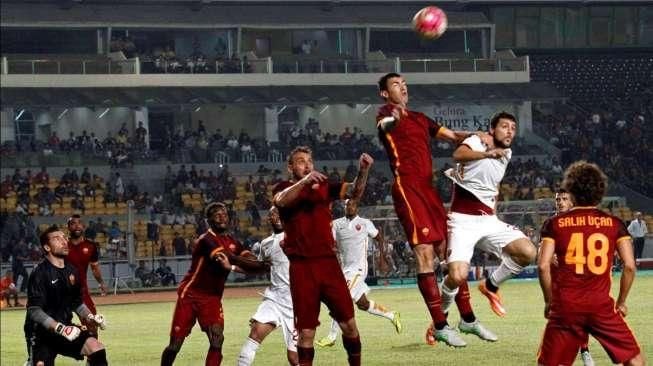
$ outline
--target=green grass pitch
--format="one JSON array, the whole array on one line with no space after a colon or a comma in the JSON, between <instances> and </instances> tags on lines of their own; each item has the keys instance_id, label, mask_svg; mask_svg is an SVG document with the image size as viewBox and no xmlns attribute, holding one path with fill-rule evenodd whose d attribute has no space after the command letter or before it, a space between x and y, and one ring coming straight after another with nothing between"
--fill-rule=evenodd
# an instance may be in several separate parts
<instances>
[{"instance_id":1,"label":"green grass pitch","mask_svg":"<svg viewBox=\"0 0 653 366\"><path fill-rule=\"evenodd\" d=\"M416 288L373 290L369 297L394 310L400 310L405 331L398 336L388 321L360 311L356 313L363 345L363 364L368 365L533 365L545 322L542 313L543 308L539 287L536 281L515 281L505 284L502 289L508 314L504 319L497 318L490 310L487 302L472 284L472 302L477 315L484 324L497 333L500 339L497 343L487 343L470 335L463 335L469 345L463 349L453 349L440 344L430 347L424 343L424 334L428 321L426 309ZM101 339L107 346L110 365L158 365L161 352L167 343L174 303L140 304L103 306L99 309L108 318L109 328L101 334ZM630 313L627 320L634 331L648 360L653 359L653 321L653 276L640 272L631 292L628 303ZM248 320L258 306L260 299L254 298L239 299L227 298L224 302L226 323L223 365L234 365L242 343L249 331ZM2 311L1 316L0 341L0 364L4 366L22 365L26 358L23 331L24 311ZM176 365L203 365L208 343L203 333L196 326L178 356ZM267 338L257 354L255 365L287 365L281 332L277 330ZM346 365L346 355L339 339L337 345L328 349L316 349L315 365ZM598 343L591 338L590 348L598 365L609 365L610 361ZM327 312L324 308L321 314L322 326L318 329L317 338L327 334L329 323ZM57 365L82 365L82 363L59 357ZM458 315L454 310L449 323L457 323ZM613 292L617 290L619 280L615 278Z\"/></svg>"}]
</instances>

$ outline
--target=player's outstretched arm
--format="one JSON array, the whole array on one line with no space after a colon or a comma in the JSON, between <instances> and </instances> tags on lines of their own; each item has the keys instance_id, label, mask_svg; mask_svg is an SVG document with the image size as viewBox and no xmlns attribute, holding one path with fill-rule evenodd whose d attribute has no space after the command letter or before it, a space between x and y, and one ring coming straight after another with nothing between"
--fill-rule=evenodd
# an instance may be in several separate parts
<instances>
[{"instance_id":1,"label":"player's outstretched arm","mask_svg":"<svg viewBox=\"0 0 653 366\"><path fill-rule=\"evenodd\" d=\"M358 174L353 183L352 193L350 198L358 201L362 198L365 188L369 172L374 160L371 156L366 153L362 153L359 159L359 169Z\"/></svg>"},{"instance_id":2,"label":"player's outstretched arm","mask_svg":"<svg viewBox=\"0 0 653 366\"><path fill-rule=\"evenodd\" d=\"M616 249L623 263L623 270L620 282L620 289L616 305L618 311L624 316L628 315L627 314L626 300L631 287L634 281L636 270L636 264L633 252L632 239L628 238L623 238L618 241Z\"/></svg>"},{"instance_id":3,"label":"player's outstretched arm","mask_svg":"<svg viewBox=\"0 0 653 366\"><path fill-rule=\"evenodd\" d=\"M467 138L473 134L473 133L466 131L454 131L447 128L443 126L439 129L437 133L436 138L442 140L455 144L456 146L460 144Z\"/></svg>"},{"instance_id":4,"label":"player's outstretched arm","mask_svg":"<svg viewBox=\"0 0 653 366\"><path fill-rule=\"evenodd\" d=\"M555 245L545 239L540 245L540 251L538 261L538 276L544 299L545 305L544 315L548 318L548 313L552 292L551 264L554 256Z\"/></svg>"},{"instance_id":5,"label":"player's outstretched arm","mask_svg":"<svg viewBox=\"0 0 653 366\"><path fill-rule=\"evenodd\" d=\"M239 255L229 256L229 262L235 265L247 273L263 273L269 271L270 267L270 263L265 261L260 261L256 259L253 255L244 255L246 256Z\"/></svg>"}]
</instances>

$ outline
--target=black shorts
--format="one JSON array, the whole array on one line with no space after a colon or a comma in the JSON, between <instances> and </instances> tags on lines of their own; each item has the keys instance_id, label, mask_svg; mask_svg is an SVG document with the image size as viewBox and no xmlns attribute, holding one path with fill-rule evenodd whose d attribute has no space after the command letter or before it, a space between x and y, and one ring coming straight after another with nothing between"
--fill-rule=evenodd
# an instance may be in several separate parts
<instances>
[{"instance_id":1,"label":"black shorts","mask_svg":"<svg viewBox=\"0 0 653 366\"><path fill-rule=\"evenodd\" d=\"M71 342L62 336L55 333L36 332L31 340L31 355L30 359L35 366L40 361L44 362L45 366L54 365L54 361L57 355L61 355L73 358L77 360L85 359L81 352L86 340L92 336L89 332L84 330L80 334L78 338Z\"/></svg>"}]
</instances>

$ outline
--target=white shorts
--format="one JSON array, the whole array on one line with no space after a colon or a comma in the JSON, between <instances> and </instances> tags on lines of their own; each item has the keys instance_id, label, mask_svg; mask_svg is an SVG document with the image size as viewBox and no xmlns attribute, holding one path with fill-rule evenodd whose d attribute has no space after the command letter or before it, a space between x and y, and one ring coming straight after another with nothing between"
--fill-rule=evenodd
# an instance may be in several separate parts
<instances>
[{"instance_id":1,"label":"white shorts","mask_svg":"<svg viewBox=\"0 0 653 366\"><path fill-rule=\"evenodd\" d=\"M297 351L297 343L298 335L294 325L294 318L293 309L281 305L265 297L263 301L259 306L256 313L250 318L260 323L268 323L273 324L277 327L281 327L283 332L284 338L287 346L287 350L295 352Z\"/></svg>"},{"instance_id":2,"label":"white shorts","mask_svg":"<svg viewBox=\"0 0 653 366\"><path fill-rule=\"evenodd\" d=\"M366 277L366 273L357 270L351 271L345 270L344 274L350 293L351 297L354 302L358 301L362 296L368 294L370 290L365 281Z\"/></svg>"},{"instance_id":3,"label":"white shorts","mask_svg":"<svg viewBox=\"0 0 653 366\"><path fill-rule=\"evenodd\" d=\"M470 215L452 212L448 216L447 224L448 228L448 243L449 253L447 261L449 263L457 261L465 262L469 264L474 252L475 247L481 250L495 255L499 258L501 258L503 248L513 241L518 239L527 238L523 232L516 227L503 222L495 215Z\"/></svg>"}]
</instances>

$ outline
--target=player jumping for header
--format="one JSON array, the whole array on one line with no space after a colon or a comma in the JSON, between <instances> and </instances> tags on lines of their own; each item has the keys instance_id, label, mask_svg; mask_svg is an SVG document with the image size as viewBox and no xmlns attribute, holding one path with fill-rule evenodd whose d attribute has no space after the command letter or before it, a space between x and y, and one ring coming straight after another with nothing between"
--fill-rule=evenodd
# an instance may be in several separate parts
<instances>
[{"instance_id":1,"label":"player jumping for header","mask_svg":"<svg viewBox=\"0 0 653 366\"><path fill-rule=\"evenodd\" d=\"M443 308L446 312L457 292L459 286L467 280L471 258L475 247L493 254L502 259L500 266L486 279L480 283L479 289L489 300L492 310L498 315L503 317L507 313L497 289L503 282L522 272L523 268L535 260L536 254L536 246L517 228L503 222L496 216L495 209L499 186L505 174L511 155L510 145L514 140L517 129L517 119L509 113L501 112L493 117L490 124L490 134L482 136L475 135L468 138L454 151L453 158L458 163L456 167L448 170L445 174L455 182L451 207L447 222L449 234L448 274L445 278L441 287Z\"/></svg>"}]
</instances>

